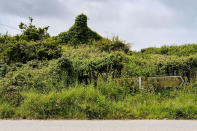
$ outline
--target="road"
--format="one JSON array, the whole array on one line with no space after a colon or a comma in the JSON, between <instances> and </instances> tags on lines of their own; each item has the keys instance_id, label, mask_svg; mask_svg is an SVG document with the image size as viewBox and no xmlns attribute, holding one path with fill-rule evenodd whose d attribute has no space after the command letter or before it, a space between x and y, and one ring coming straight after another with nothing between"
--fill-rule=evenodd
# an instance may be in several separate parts
<instances>
[{"instance_id":1,"label":"road","mask_svg":"<svg viewBox=\"0 0 197 131\"><path fill-rule=\"evenodd\" d=\"M117 120L118 121L110 120L105 121L89 120L83 120L85 121L79 120L0 120L0 131L197 131L197 121L185 121L179 120L181 121L169 120L123 120L125 121Z\"/></svg>"}]
</instances>

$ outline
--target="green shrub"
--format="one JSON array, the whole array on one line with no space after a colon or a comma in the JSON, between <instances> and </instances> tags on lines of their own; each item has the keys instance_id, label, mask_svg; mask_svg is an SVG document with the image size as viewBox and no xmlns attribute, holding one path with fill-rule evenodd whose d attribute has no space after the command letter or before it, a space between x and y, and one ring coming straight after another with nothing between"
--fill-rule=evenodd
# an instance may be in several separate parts
<instances>
[{"instance_id":1,"label":"green shrub","mask_svg":"<svg viewBox=\"0 0 197 131\"><path fill-rule=\"evenodd\" d=\"M20 23L19 27L22 31L23 32L21 36L20 34L20 38L21 40L32 41L36 41L45 39L50 37L48 33L47 33L49 26L42 28L38 28L34 25L32 24L33 20L33 18L29 17L30 22L29 25L27 25L22 22Z\"/></svg>"},{"instance_id":2,"label":"green shrub","mask_svg":"<svg viewBox=\"0 0 197 131\"><path fill-rule=\"evenodd\" d=\"M16 43L10 43L3 45L2 45L4 49L0 54L1 61L2 61L9 64L15 62L21 62L25 63L28 61L35 59L42 60L46 59L49 60L55 58L57 58L61 56L61 49L57 42L51 38L46 40L35 42L20 41Z\"/></svg>"},{"instance_id":3,"label":"green shrub","mask_svg":"<svg viewBox=\"0 0 197 131\"><path fill-rule=\"evenodd\" d=\"M0 45L10 43L10 42L13 43L17 42L19 39L19 35L13 36L7 35L9 34L1 35L0 33ZM0 47L0 51L2 51L1 45Z\"/></svg>"},{"instance_id":4,"label":"green shrub","mask_svg":"<svg viewBox=\"0 0 197 131\"><path fill-rule=\"evenodd\" d=\"M96 85L99 76L105 79L110 77L115 78L120 77L121 75L124 63L124 58L125 58L124 54L118 52L116 53L112 53L105 56L97 59L93 58L89 59L85 59L75 58L73 61L73 66L77 76L77 78L80 83L84 82L87 84L92 82Z\"/></svg>"},{"instance_id":5,"label":"green shrub","mask_svg":"<svg viewBox=\"0 0 197 131\"><path fill-rule=\"evenodd\" d=\"M60 58L58 60L56 70L55 68L56 74L54 74L58 76L60 81L63 81L64 85L66 85L67 86L75 83L77 79L75 70L74 70L72 61L65 57Z\"/></svg>"},{"instance_id":6,"label":"green shrub","mask_svg":"<svg viewBox=\"0 0 197 131\"><path fill-rule=\"evenodd\" d=\"M124 43L124 42L118 39L118 37L115 37L111 40L107 39L104 39L97 41L94 42L94 45L102 51L105 51L110 53L116 51L121 51L125 53L128 53L129 51L129 45Z\"/></svg>"}]
</instances>

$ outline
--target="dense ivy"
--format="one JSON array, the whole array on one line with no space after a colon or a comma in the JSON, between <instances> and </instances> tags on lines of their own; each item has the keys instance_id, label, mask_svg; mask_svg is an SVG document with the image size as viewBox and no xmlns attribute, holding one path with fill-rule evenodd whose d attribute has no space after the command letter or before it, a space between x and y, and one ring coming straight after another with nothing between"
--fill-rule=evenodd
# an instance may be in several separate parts
<instances>
[{"instance_id":1,"label":"dense ivy","mask_svg":"<svg viewBox=\"0 0 197 131\"><path fill-rule=\"evenodd\" d=\"M57 38L62 42L60 43L68 43L72 45L76 45L74 46L81 44L89 43L91 41L97 40L95 41L102 39L102 37L98 34L90 29L87 25L87 16L83 14L81 14L77 16L74 24L67 32L63 32L59 34Z\"/></svg>"}]
</instances>

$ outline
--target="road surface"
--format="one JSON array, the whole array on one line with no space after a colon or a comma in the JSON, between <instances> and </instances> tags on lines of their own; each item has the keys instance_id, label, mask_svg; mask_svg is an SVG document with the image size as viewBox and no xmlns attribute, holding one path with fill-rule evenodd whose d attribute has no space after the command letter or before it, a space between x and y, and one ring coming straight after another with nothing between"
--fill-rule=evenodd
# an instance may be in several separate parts
<instances>
[{"instance_id":1,"label":"road surface","mask_svg":"<svg viewBox=\"0 0 197 131\"><path fill-rule=\"evenodd\" d=\"M175 120L160 120L123 120L125 121L117 120L118 121L110 120L103 121L91 120L83 120L85 121L79 120L0 120L0 131L197 131L197 121L185 121L179 120L181 121Z\"/></svg>"}]
</instances>

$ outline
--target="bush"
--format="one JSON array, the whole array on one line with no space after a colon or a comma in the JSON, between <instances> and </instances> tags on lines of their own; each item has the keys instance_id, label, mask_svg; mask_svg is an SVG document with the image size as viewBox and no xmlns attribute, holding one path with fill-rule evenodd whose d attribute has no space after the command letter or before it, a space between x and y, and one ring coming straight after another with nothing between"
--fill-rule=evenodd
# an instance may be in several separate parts
<instances>
[{"instance_id":1,"label":"bush","mask_svg":"<svg viewBox=\"0 0 197 131\"><path fill-rule=\"evenodd\" d=\"M34 18L29 17L30 22L29 25L27 25L22 22L20 23L19 27L22 31L23 32L21 36L20 34L20 38L21 40L32 41L36 41L45 39L50 37L48 33L47 33L49 26L42 28L38 28L34 25L32 25L33 19Z\"/></svg>"},{"instance_id":2,"label":"bush","mask_svg":"<svg viewBox=\"0 0 197 131\"><path fill-rule=\"evenodd\" d=\"M115 78L120 77L123 69L124 61L125 56L121 53L112 53L108 55L107 56L95 59L85 59L75 58L73 61L73 65L77 78L80 83L85 82L86 84L94 82L93 83L96 85L98 78L98 77L102 77L103 79L110 78L110 77Z\"/></svg>"},{"instance_id":3,"label":"bush","mask_svg":"<svg viewBox=\"0 0 197 131\"><path fill-rule=\"evenodd\" d=\"M2 35L0 34L0 44L6 44L11 42L11 43L14 43L17 42L19 40L19 35L16 35L16 36L10 36L11 35L5 34L5 35ZM0 51L2 51L2 49L0 48ZM1 47L1 46L0 47Z\"/></svg>"},{"instance_id":4,"label":"bush","mask_svg":"<svg viewBox=\"0 0 197 131\"><path fill-rule=\"evenodd\" d=\"M124 42L119 40L118 37L115 37L111 40L107 39L103 39L99 41L95 41L94 44L94 45L102 51L105 51L110 53L111 52L117 51L121 51L127 54L129 51L129 45L124 43Z\"/></svg>"},{"instance_id":5,"label":"bush","mask_svg":"<svg viewBox=\"0 0 197 131\"><path fill-rule=\"evenodd\" d=\"M35 42L20 41L16 43L9 43L1 46L4 50L0 53L1 62L2 61L9 64L15 62L21 62L26 63L26 62L34 59L43 60L47 59L48 60L60 57L61 55L61 49L57 42L56 41L52 39L49 39L41 41Z\"/></svg>"},{"instance_id":6,"label":"bush","mask_svg":"<svg viewBox=\"0 0 197 131\"><path fill-rule=\"evenodd\" d=\"M73 65L72 61L65 57L61 57L63 58L58 59L57 66L55 70L56 71L56 75L58 76L60 81L63 81L64 85L66 85L67 86L75 83L77 79L76 77L76 73L73 67Z\"/></svg>"}]
</instances>

